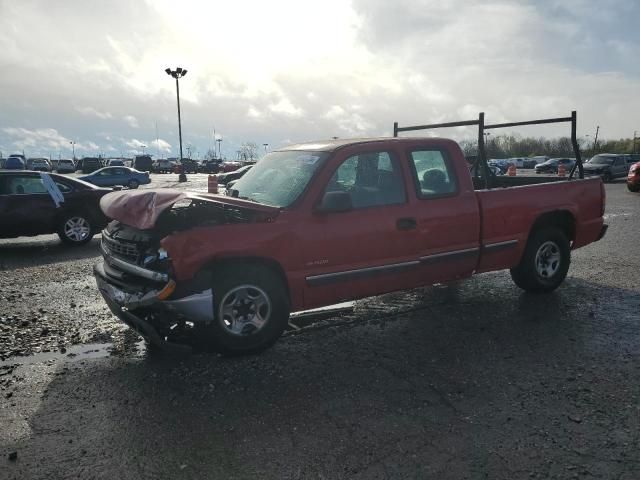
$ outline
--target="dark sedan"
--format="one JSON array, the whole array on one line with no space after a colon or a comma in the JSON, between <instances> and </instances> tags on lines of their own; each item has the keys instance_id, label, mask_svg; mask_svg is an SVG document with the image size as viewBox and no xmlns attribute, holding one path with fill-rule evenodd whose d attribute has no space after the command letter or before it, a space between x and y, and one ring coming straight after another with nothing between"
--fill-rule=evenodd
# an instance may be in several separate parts
<instances>
[{"instance_id":1,"label":"dark sedan","mask_svg":"<svg viewBox=\"0 0 640 480\"><path fill-rule=\"evenodd\" d=\"M106 225L107 221L99 206L100 198L113 190L102 188L61 175L26 171L4 171L0 172L0 238L11 238L56 233L65 244L80 245L86 243Z\"/></svg>"},{"instance_id":2,"label":"dark sedan","mask_svg":"<svg viewBox=\"0 0 640 480\"><path fill-rule=\"evenodd\" d=\"M572 169L575 163L575 159L569 158L553 158L535 166L535 173L558 173L558 169L560 165L564 165L567 173Z\"/></svg>"}]
</instances>

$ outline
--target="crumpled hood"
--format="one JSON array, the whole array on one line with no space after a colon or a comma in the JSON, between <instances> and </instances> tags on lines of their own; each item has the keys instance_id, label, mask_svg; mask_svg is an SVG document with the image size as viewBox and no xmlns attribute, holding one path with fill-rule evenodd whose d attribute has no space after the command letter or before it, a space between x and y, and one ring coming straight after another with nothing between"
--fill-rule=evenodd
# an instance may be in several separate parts
<instances>
[{"instance_id":1,"label":"crumpled hood","mask_svg":"<svg viewBox=\"0 0 640 480\"><path fill-rule=\"evenodd\" d=\"M100 206L103 212L108 218L116 220L126 225L142 230L149 229L153 227L161 213L171 207L177 202L183 199L191 199L218 204L222 207L226 205L246 210L275 216L280 210L279 208L226 196L193 192L186 192L174 189L146 189L142 190L130 190L113 192L101 197Z\"/></svg>"}]
</instances>

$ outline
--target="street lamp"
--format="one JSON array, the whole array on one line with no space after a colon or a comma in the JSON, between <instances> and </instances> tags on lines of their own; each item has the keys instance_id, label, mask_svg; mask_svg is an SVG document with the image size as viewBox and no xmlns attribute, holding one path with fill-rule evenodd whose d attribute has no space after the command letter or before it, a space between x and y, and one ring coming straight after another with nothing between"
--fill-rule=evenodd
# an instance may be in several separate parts
<instances>
[{"instance_id":1,"label":"street lamp","mask_svg":"<svg viewBox=\"0 0 640 480\"><path fill-rule=\"evenodd\" d=\"M179 79L183 77L187 74L187 70L180 67L177 67L174 71L169 68L165 69L165 72L176 80L177 104L178 115L179 131L180 158L181 163L183 159L183 157L181 127L180 98L179 97ZM186 182L187 180L186 175L183 169L179 177L179 182Z\"/></svg>"},{"instance_id":2,"label":"street lamp","mask_svg":"<svg viewBox=\"0 0 640 480\"><path fill-rule=\"evenodd\" d=\"M221 151L221 146L222 138L219 138L216 140L218 144L218 157L221 161L222 160Z\"/></svg>"},{"instance_id":3,"label":"street lamp","mask_svg":"<svg viewBox=\"0 0 640 480\"><path fill-rule=\"evenodd\" d=\"M263 144L264 148L265 154L267 153L267 148L269 144L267 143L265 143Z\"/></svg>"},{"instance_id":4,"label":"street lamp","mask_svg":"<svg viewBox=\"0 0 640 480\"><path fill-rule=\"evenodd\" d=\"M145 153L145 148L148 146L144 145L141 145L142 151L142 155L146 154Z\"/></svg>"},{"instance_id":5,"label":"street lamp","mask_svg":"<svg viewBox=\"0 0 640 480\"><path fill-rule=\"evenodd\" d=\"M74 141L70 141L72 142L68 142L72 145L73 159L73 160L77 159L75 157L75 146L76 142Z\"/></svg>"}]
</instances>

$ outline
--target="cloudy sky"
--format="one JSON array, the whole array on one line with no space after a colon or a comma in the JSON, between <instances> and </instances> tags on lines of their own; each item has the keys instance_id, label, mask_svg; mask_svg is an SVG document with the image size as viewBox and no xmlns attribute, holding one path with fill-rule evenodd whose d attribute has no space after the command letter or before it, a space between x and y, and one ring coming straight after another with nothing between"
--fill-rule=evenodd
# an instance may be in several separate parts
<instances>
[{"instance_id":1,"label":"cloudy sky","mask_svg":"<svg viewBox=\"0 0 640 480\"><path fill-rule=\"evenodd\" d=\"M239 145L248 140L274 148L293 142L332 137L391 135L394 120L402 125L474 118L483 110L489 122L563 116L577 109L580 135L593 135L598 124L603 138L631 137L640 127L640 1L634 0L341 0L180 0L0 0L0 150L5 156L23 150L29 156L71 157L70 142L76 142L76 154L131 155L145 149L155 155L176 156L178 147L175 81L164 73L164 68L181 66L189 72L180 82L184 148L190 145L193 157L204 155L214 142L214 127L225 157L234 158ZM563 136L569 130L560 126L519 129L521 135ZM438 132L459 139L473 136L470 130Z\"/></svg>"}]
</instances>

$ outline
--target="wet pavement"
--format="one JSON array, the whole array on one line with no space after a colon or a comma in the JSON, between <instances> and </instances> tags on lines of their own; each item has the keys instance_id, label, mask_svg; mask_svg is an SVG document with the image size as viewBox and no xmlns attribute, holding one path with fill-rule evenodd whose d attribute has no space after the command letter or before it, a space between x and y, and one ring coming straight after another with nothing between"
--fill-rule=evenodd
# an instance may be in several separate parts
<instances>
[{"instance_id":1,"label":"wet pavement","mask_svg":"<svg viewBox=\"0 0 640 480\"><path fill-rule=\"evenodd\" d=\"M450 479L591 478L640 479L640 260L636 243L640 233L640 194L630 194L622 182L607 185L609 231L604 240L574 252L568 280L552 295L525 295L512 284L508 272L485 274L460 283L391 294L343 305L339 309L294 315L285 336L271 349L258 356L227 359L203 352L186 357L170 357L147 350L134 333L116 322L101 301L93 283L91 267L98 257L97 240L75 251L60 246L54 237L0 241L0 450L0 478L314 478L443 478ZM191 180L197 189L206 190L206 175ZM169 174L161 182L173 182Z\"/></svg>"}]
</instances>

